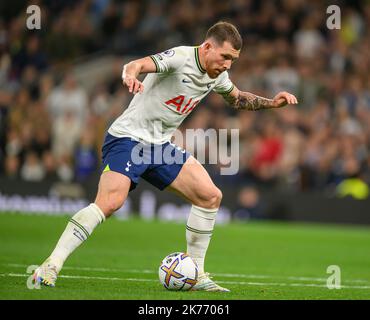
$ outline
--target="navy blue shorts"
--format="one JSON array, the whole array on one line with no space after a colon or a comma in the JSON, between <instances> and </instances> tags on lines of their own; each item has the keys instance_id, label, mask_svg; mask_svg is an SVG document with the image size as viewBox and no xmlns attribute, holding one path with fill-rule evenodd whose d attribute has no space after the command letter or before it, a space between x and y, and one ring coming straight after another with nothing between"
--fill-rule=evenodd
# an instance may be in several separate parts
<instances>
[{"instance_id":1,"label":"navy blue shorts","mask_svg":"<svg viewBox=\"0 0 370 320\"><path fill-rule=\"evenodd\" d=\"M109 171L113 171L118 172L130 178L131 182L130 191L135 188L139 181L139 177L141 177L159 189L162 190L172 183L178 175L183 165L191 154L173 144L168 142L162 145L148 144L143 144L128 137L118 138L107 133L102 149L102 172Z\"/></svg>"}]
</instances>

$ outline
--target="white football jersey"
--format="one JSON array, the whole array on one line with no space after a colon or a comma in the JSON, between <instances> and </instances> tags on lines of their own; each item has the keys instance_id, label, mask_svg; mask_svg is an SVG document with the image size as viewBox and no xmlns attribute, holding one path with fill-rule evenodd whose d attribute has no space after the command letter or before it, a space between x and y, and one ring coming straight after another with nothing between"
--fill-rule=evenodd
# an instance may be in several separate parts
<instances>
[{"instance_id":1,"label":"white football jersey","mask_svg":"<svg viewBox=\"0 0 370 320\"><path fill-rule=\"evenodd\" d=\"M118 137L130 137L135 140L145 143L162 144L171 140L172 135L186 117L198 106L200 101L209 93L213 90L218 93L231 92L234 86L230 80L227 71L223 72L215 79L210 78L202 67L199 60L199 47L181 46L150 56L157 67L156 73L148 73L143 81L144 89L143 93L137 93L121 116L117 118L111 126L108 131L112 135Z\"/></svg>"}]
</instances>

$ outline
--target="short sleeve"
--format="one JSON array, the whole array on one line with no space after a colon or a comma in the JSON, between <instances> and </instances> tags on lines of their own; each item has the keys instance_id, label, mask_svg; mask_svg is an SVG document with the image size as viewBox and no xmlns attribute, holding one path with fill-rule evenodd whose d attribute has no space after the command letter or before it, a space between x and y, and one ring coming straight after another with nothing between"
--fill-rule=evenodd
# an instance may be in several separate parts
<instances>
[{"instance_id":1,"label":"short sleeve","mask_svg":"<svg viewBox=\"0 0 370 320\"><path fill-rule=\"evenodd\" d=\"M213 90L217 93L222 94L229 93L233 90L234 86L234 85L229 78L228 72L227 71L223 71L217 79L216 82L216 84Z\"/></svg>"},{"instance_id":2,"label":"short sleeve","mask_svg":"<svg viewBox=\"0 0 370 320\"><path fill-rule=\"evenodd\" d=\"M186 59L186 52L180 47L177 47L170 49L160 53L155 54L150 56L154 62L156 66L156 72L161 73L167 73L176 71L178 69L185 63Z\"/></svg>"}]
</instances>

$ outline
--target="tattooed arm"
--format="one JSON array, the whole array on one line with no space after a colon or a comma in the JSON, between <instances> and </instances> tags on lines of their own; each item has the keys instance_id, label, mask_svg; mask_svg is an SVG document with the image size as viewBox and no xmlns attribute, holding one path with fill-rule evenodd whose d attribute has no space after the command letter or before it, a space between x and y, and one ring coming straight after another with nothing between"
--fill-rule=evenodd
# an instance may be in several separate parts
<instances>
[{"instance_id":1,"label":"tattooed arm","mask_svg":"<svg viewBox=\"0 0 370 320\"><path fill-rule=\"evenodd\" d=\"M248 92L244 92L234 87L234 89L229 93L222 94L223 98L233 107L236 109L244 109L248 110L255 111L262 109L279 108L284 106L288 104L298 104L297 100L295 96L286 92L280 92L272 99L261 97Z\"/></svg>"}]
</instances>

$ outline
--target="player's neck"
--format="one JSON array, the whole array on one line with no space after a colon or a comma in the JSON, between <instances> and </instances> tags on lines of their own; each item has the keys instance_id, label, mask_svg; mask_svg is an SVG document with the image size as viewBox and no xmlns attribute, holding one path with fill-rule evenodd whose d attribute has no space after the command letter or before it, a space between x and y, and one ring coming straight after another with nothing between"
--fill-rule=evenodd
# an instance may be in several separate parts
<instances>
[{"instance_id":1,"label":"player's neck","mask_svg":"<svg viewBox=\"0 0 370 320\"><path fill-rule=\"evenodd\" d=\"M199 54L199 60L200 64L204 71L205 69L206 71L206 65L205 60L204 49L202 45L200 45L199 48L198 52Z\"/></svg>"}]
</instances>

